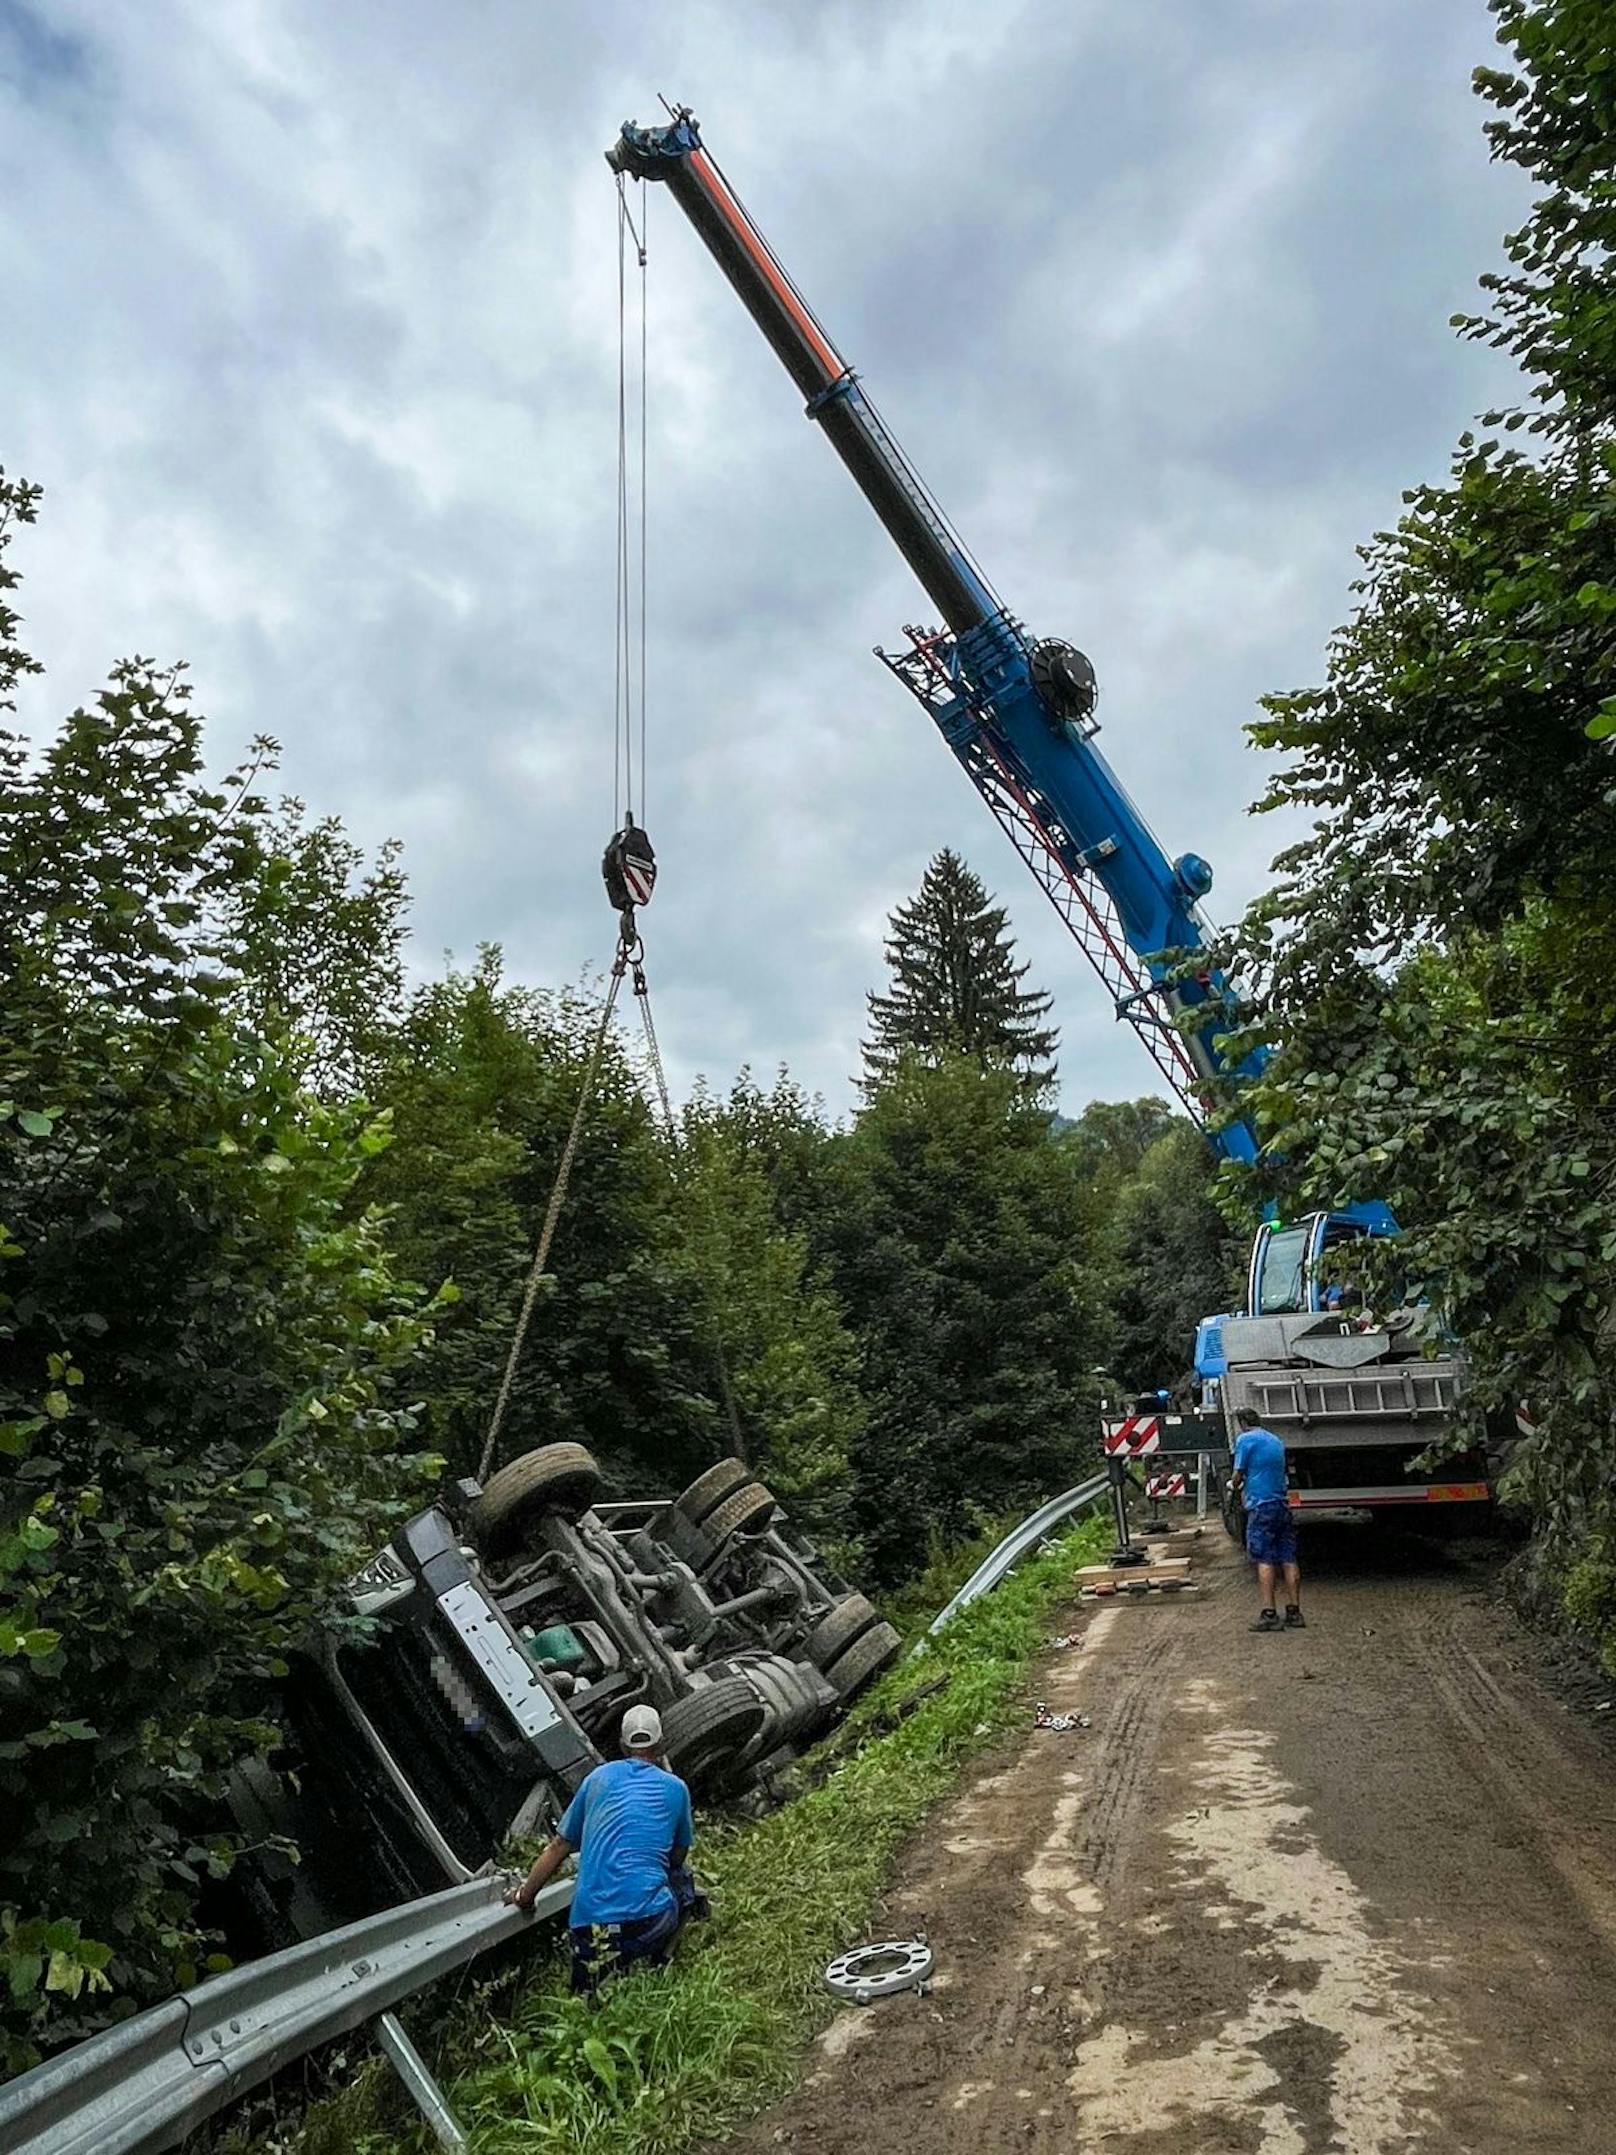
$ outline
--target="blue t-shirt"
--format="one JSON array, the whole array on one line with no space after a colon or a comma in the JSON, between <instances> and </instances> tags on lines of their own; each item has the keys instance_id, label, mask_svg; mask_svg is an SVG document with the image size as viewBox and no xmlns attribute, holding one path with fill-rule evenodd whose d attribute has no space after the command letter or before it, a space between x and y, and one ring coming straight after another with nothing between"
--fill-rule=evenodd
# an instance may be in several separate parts
<instances>
[{"instance_id":1,"label":"blue t-shirt","mask_svg":"<svg viewBox=\"0 0 1616 2155\"><path fill-rule=\"evenodd\" d=\"M675 1899L668 1879L671 1860L691 1847L693 1828L689 1793L684 1781L647 1760L623 1757L594 1769L582 1783L557 1828L559 1835L581 1852L578 1879L568 1921L572 1927L632 1921L665 1913Z\"/></svg>"},{"instance_id":2,"label":"blue t-shirt","mask_svg":"<svg viewBox=\"0 0 1616 2155\"><path fill-rule=\"evenodd\" d=\"M1259 1427L1244 1431L1237 1440L1234 1452L1234 1469L1244 1476L1244 1497L1247 1508L1252 1509L1265 1502L1285 1499L1287 1488L1286 1452L1283 1442L1270 1431Z\"/></svg>"}]
</instances>

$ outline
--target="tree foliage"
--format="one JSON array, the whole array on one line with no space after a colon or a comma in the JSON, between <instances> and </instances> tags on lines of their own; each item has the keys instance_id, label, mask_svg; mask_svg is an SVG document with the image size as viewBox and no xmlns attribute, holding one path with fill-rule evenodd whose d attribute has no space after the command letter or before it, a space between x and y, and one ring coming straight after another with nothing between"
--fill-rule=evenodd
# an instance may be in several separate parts
<instances>
[{"instance_id":1,"label":"tree foliage","mask_svg":"<svg viewBox=\"0 0 1616 2155\"><path fill-rule=\"evenodd\" d=\"M405 1270L457 1291L421 1373L431 1435L458 1475L475 1472L537 1239L579 1093L600 1010L592 992L548 994L504 981L499 953L488 949L469 973L454 973L417 991L372 1075L373 1098L388 1112L397 1142L370 1168L366 1194L388 1210L392 1243ZM609 1039L511 1401L495 1463L542 1444L569 1439L589 1445L615 1483L673 1487L725 1448L698 1338L698 1318L675 1277L671 1166L628 1055Z\"/></svg>"},{"instance_id":2,"label":"tree foliage","mask_svg":"<svg viewBox=\"0 0 1616 2155\"><path fill-rule=\"evenodd\" d=\"M402 1006L408 894L396 840L385 843L372 863L333 816L309 823L303 802L287 798L255 820L241 835L249 857L225 895L227 926L235 956L230 1002L233 1014L253 1033L285 1041L305 1087L323 1098L343 1099L364 1091L369 1072L397 1031Z\"/></svg>"},{"instance_id":3,"label":"tree foliage","mask_svg":"<svg viewBox=\"0 0 1616 2155\"><path fill-rule=\"evenodd\" d=\"M835 1157L839 1202L828 1221L830 1270L855 1329L869 1424L854 1454L856 1519L880 1575L901 1578L923 1555L927 1539L955 1540L990 1518L1068 1484L1094 1445L1101 1340L1084 1183L1069 1153L1053 1140L1049 1120L1012 1073L959 1056L935 1063L905 1058L871 1099Z\"/></svg>"},{"instance_id":4,"label":"tree foliage","mask_svg":"<svg viewBox=\"0 0 1616 2155\"><path fill-rule=\"evenodd\" d=\"M563 1438L587 1444L621 1492L674 1491L723 1452L738 1448L775 1489L825 1525L846 1514L838 1483L857 1416L839 1310L812 1276L805 1239L778 1213L764 1138L770 1105L743 1081L727 1103L699 1090L683 1116L676 1146L655 1122L635 1060L616 1036L609 1038L500 1443L499 1459ZM365 1192L388 1210L390 1241L407 1272L452 1285L457 1301L439 1322L421 1375L430 1435L459 1474L475 1471L535 1246L600 1017L593 994L545 994L504 981L498 951L484 951L474 968L418 990L372 1076L372 1093L387 1108L396 1142L370 1166Z\"/></svg>"},{"instance_id":5,"label":"tree foliage","mask_svg":"<svg viewBox=\"0 0 1616 2155\"><path fill-rule=\"evenodd\" d=\"M805 1131L789 1084L763 1096L744 1073L724 1101L699 1086L682 1117L681 1154L675 1169L681 1205L677 1265L688 1275L692 1302L704 1312L739 1447L769 1486L815 1531L834 1542L844 1562L852 1560L850 1464L864 1435L865 1412L857 1381L855 1337L804 1228L784 1218L775 1182L789 1149L801 1147ZM816 1126L814 1152L823 1160L824 1131Z\"/></svg>"},{"instance_id":6,"label":"tree foliage","mask_svg":"<svg viewBox=\"0 0 1616 2155\"><path fill-rule=\"evenodd\" d=\"M204 779L197 718L181 674L134 659L35 756L14 733L0 737L0 1222L0 1809L0 1959L10 1980L12 2062L38 2037L72 2034L95 1992L137 1997L190 1979L209 1945L195 1916L198 1875L229 1866L232 1837L205 1830L230 1764L261 1742L268 1687L283 1651L314 1619L326 1582L352 1568L425 1482L430 1467L392 1385L424 1328L418 1296L394 1285L375 1218L347 1209L362 1162L385 1140L360 1104L322 1105L303 1092L300 1045L244 1021L249 919L262 921L269 809L254 787L272 744L217 788ZM24 671L11 612L0 615L7 682ZM0 498L14 519L31 520L33 495L12 485Z\"/></svg>"},{"instance_id":7,"label":"tree foliage","mask_svg":"<svg viewBox=\"0 0 1616 2155\"><path fill-rule=\"evenodd\" d=\"M1202 1135L1162 1100L1148 1097L1131 1102L1092 1103L1063 1134L1062 1142L1077 1158L1096 1222L1095 1257L1103 1310L1106 1371L1124 1393L1175 1386L1190 1372L1197 1322L1239 1306L1247 1236L1244 1223L1232 1227L1216 1201L1214 1159Z\"/></svg>"},{"instance_id":8,"label":"tree foliage","mask_svg":"<svg viewBox=\"0 0 1616 2155\"><path fill-rule=\"evenodd\" d=\"M955 1056L967 1056L984 1068L1018 1069L1029 1090L1040 1091L1053 1082L1057 1032L1044 1024L1051 1004L1049 994L1023 987L1029 965L1016 962L1006 909L993 904L982 882L958 856L945 848L930 861L916 897L894 910L885 949L890 975L889 991L868 993L870 1032L863 1051L867 1081L877 1083L892 1074L900 1057L913 1056L933 1064Z\"/></svg>"},{"instance_id":9,"label":"tree foliage","mask_svg":"<svg viewBox=\"0 0 1616 2155\"><path fill-rule=\"evenodd\" d=\"M1272 1148L1263 1186L1289 1208L1383 1194L1406 1230L1379 1268L1438 1294L1470 1351L1478 1412L1529 1399L1540 1426L1513 1475L1556 1551L1612 1549L1616 1390L1611 1351L1616 1268L1616 892L1609 874L1616 772L1598 738L1616 707L1616 336L1608 297L1616 199L1616 22L1593 0L1494 0L1515 68L1478 71L1494 151L1529 171L1539 189L1528 223L1507 242L1510 269L1483 279L1493 312L1459 325L1519 357L1523 400L1462 439L1447 481L1408 492L1400 522L1365 547L1355 615L1333 640L1323 686L1270 699L1254 738L1287 758L1263 803L1312 809L1316 834L1279 857L1277 884L1246 917L1242 953L1281 1049L1259 1097ZM1616 1598L1603 1618L1616 1642Z\"/></svg>"}]
</instances>

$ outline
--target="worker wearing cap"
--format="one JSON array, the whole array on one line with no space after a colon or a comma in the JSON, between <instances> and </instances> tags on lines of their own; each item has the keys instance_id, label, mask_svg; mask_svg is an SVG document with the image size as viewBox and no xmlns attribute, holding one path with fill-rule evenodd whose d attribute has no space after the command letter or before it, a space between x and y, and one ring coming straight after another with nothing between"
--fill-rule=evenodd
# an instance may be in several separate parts
<instances>
[{"instance_id":1,"label":"worker wearing cap","mask_svg":"<svg viewBox=\"0 0 1616 2155\"><path fill-rule=\"evenodd\" d=\"M634 1962L660 1963L687 1915L698 1912L696 1890L685 1865L694 1833L688 1788L664 1765L662 1720L653 1707L637 1704L625 1713L618 1733L622 1756L593 1770L583 1781L553 1836L524 1881L505 1897L510 1903L531 1913L536 1896L574 1850L581 1859L569 1917L573 1952L572 1990L592 1996L602 1977Z\"/></svg>"}]
</instances>

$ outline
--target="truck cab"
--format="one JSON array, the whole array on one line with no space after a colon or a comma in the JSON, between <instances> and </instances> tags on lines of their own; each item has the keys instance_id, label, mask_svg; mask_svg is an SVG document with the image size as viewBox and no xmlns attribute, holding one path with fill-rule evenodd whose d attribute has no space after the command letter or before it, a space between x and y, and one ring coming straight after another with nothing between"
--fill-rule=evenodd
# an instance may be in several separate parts
<instances>
[{"instance_id":1,"label":"truck cab","mask_svg":"<svg viewBox=\"0 0 1616 2155\"><path fill-rule=\"evenodd\" d=\"M553 1824L601 1753L487 1587L479 1562L447 1510L435 1505L411 1518L348 1584L351 1617L294 1657L281 1693L288 1738L277 1775L292 1814L283 1828L305 1851L309 1881L335 1915L351 1916L466 1880L491 1866L509 1840L539 1835Z\"/></svg>"}]
</instances>

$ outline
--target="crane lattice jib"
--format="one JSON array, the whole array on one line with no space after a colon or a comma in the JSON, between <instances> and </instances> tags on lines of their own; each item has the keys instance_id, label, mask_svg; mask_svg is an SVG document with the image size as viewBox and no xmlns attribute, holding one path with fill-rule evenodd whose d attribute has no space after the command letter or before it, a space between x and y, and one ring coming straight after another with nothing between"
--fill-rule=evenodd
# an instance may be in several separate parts
<instances>
[{"instance_id":1,"label":"crane lattice jib","mask_svg":"<svg viewBox=\"0 0 1616 2155\"><path fill-rule=\"evenodd\" d=\"M1167 1084L1198 1122L1209 1124L1219 1080L1255 1076L1261 1051L1232 1062L1222 1050L1217 1018L1190 1031L1174 1021L1211 1007L1236 1024L1236 998L1217 969L1185 973L1183 955L1207 948L1207 929L1196 902L1210 889L1211 871L1197 855L1169 859L1094 744L1094 674L1083 654L1056 640L1034 641L1004 607L703 145L695 118L682 110L666 126L644 129L628 123L607 158L614 170L666 184L806 399L808 415L821 427L939 611L944 628L908 631L909 648L880 657L916 696L1098 973L1120 1018L1132 1026ZM1250 1161L1258 1148L1249 1124L1239 1120L1207 1127L1210 1142L1230 1157Z\"/></svg>"}]
</instances>

